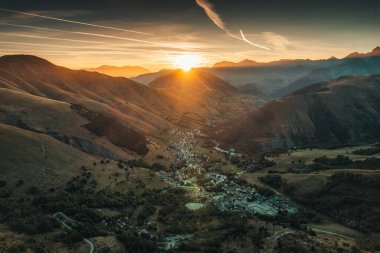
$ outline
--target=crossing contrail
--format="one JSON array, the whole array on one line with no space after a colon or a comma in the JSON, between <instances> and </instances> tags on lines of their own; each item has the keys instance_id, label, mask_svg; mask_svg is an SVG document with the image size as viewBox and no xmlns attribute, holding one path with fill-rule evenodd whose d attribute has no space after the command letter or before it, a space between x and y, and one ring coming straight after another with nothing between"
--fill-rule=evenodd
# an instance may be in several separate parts
<instances>
[{"instance_id":1,"label":"crossing contrail","mask_svg":"<svg viewBox=\"0 0 380 253\"><path fill-rule=\"evenodd\" d=\"M106 44L103 42L94 41L82 40L73 39L57 38L45 36L36 35L28 34L23 34L17 33L19 34L14 33L0 32L0 35L18 37L28 38L37 39L41 39L54 40L61 41L76 42L85 43L102 44Z\"/></svg>"},{"instance_id":2,"label":"crossing contrail","mask_svg":"<svg viewBox=\"0 0 380 253\"><path fill-rule=\"evenodd\" d=\"M149 35L153 35L149 33L132 30L123 29L114 27L99 25L88 23L71 20L46 16L32 13L19 11L1 8L0 9L0 10L9 12L27 15L41 18L59 21L76 24L101 28L109 29L114 30L127 32L140 34Z\"/></svg>"},{"instance_id":3,"label":"crossing contrail","mask_svg":"<svg viewBox=\"0 0 380 253\"><path fill-rule=\"evenodd\" d=\"M0 25L4 25L9 26L24 28L29 28L33 29L50 31L57 32L73 34L99 37L123 40L134 42L144 43L158 46L165 47L181 49L186 49L190 49L186 47L181 47L175 46L165 43L156 42L145 40L116 36L108 35L96 33L83 32L73 31L62 30L44 27L25 25L14 24L8 23L0 23Z\"/></svg>"},{"instance_id":4,"label":"crossing contrail","mask_svg":"<svg viewBox=\"0 0 380 253\"><path fill-rule=\"evenodd\" d=\"M214 24L222 30L229 36L235 39L237 39L245 42L253 46L268 50L272 49L267 46L261 45L250 41L246 38L242 30L240 30L240 33L241 37L239 37L231 33L227 28L225 24L218 13L214 10L214 6L209 2L206 0L195 0L198 5L204 10L206 14Z\"/></svg>"}]
</instances>

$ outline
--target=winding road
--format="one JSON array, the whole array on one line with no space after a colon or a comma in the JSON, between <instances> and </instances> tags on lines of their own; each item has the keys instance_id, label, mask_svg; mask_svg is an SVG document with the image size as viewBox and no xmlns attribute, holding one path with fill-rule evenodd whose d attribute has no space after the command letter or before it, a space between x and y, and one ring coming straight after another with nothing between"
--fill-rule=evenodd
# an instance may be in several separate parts
<instances>
[{"instance_id":1,"label":"winding road","mask_svg":"<svg viewBox=\"0 0 380 253\"><path fill-rule=\"evenodd\" d=\"M264 247L263 252L267 253L271 253L274 252L275 246L277 246L277 242L279 238L288 234L295 233L296 233L296 231L292 229L288 228L284 228L276 232L270 237L267 238L264 244Z\"/></svg>"},{"instance_id":2,"label":"winding road","mask_svg":"<svg viewBox=\"0 0 380 253\"><path fill-rule=\"evenodd\" d=\"M353 240L355 240L355 238L351 237L341 234L333 232L320 229L312 227L311 228L312 230L317 233L322 233L331 235L339 237L346 239Z\"/></svg>"},{"instance_id":3,"label":"winding road","mask_svg":"<svg viewBox=\"0 0 380 253\"><path fill-rule=\"evenodd\" d=\"M75 230L62 220L70 221L69 222L73 224L79 223L72 219L62 212L57 212L53 214L53 218L54 217L59 220L62 225L66 228L70 230L76 231ZM92 243L89 239L85 238L82 235L83 239L83 243L84 242L88 245L89 249L89 253L93 253L95 248L93 242Z\"/></svg>"}]
</instances>

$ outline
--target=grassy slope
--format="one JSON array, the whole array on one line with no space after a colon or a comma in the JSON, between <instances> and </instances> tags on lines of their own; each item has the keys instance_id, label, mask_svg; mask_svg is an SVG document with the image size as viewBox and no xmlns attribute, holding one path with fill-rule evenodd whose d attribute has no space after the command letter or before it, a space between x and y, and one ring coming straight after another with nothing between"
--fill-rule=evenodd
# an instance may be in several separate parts
<instances>
[{"instance_id":1,"label":"grassy slope","mask_svg":"<svg viewBox=\"0 0 380 253\"><path fill-rule=\"evenodd\" d=\"M63 185L68 180L79 170L81 166L90 164L93 158L90 156L58 141L48 136L19 129L11 126L0 124L0 152L1 156L0 163L0 168L1 178L9 184L13 184L18 180L22 179L25 183L24 186L29 186L33 184L42 188L54 186L59 187Z\"/></svg>"}]
</instances>

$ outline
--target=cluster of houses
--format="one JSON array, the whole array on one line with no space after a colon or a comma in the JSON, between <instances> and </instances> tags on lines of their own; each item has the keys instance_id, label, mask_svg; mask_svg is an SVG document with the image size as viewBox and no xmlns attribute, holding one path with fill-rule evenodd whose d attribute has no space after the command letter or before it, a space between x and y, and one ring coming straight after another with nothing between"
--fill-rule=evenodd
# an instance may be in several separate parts
<instances>
[{"instance_id":1,"label":"cluster of houses","mask_svg":"<svg viewBox=\"0 0 380 253\"><path fill-rule=\"evenodd\" d=\"M233 182L228 183L230 184L225 184L223 188L224 192L213 197L212 200L216 207L223 212L243 211L252 215L256 214L268 216L276 216L280 212L285 212L291 214L297 213L297 208L293 207L286 201L277 196L265 197L257 193L255 189L247 186L242 186L237 184Z\"/></svg>"},{"instance_id":2,"label":"cluster of houses","mask_svg":"<svg viewBox=\"0 0 380 253\"><path fill-rule=\"evenodd\" d=\"M196 142L195 136L201 135L201 131L183 131L173 129L168 133L180 137L178 141L171 142L173 149L178 160L185 161L185 167L171 172L160 171L159 174L162 180L176 187L185 188L193 198L205 197L210 202L214 204L220 211L227 212L242 211L253 215L256 214L270 216L275 216L281 212L286 212L291 214L297 212L297 208L291 206L284 200L277 196L265 197L261 195L252 187L238 184L232 180L229 180L225 175L214 172L210 172L206 173L202 168L202 162L195 156L193 152ZM204 184L208 190L218 187L218 193L206 191L203 187L198 186L195 175L199 175L203 174L207 182ZM216 142L214 149L219 152L227 154L231 156L241 156L234 149L226 150L221 149Z\"/></svg>"},{"instance_id":3,"label":"cluster of houses","mask_svg":"<svg viewBox=\"0 0 380 253\"><path fill-rule=\"evenodd\" d=\"M226 181L227 180L227 176L218 173L210 172L212 173L207 173L205 176L206 179L209 179L209 181L208 183L212 186L216 186Z\"/></svg>"},{"instance_id":4,"label":"cluster of houses","mask_svg":"<svg viewBox=\"0 0 380 253\"><path fill-rule=\"evenodd\" d=\"M197 142L195 136L199 136L197 137L204 136L199 129L188 131L183 131L176 129L170 129L169 134L180 138L176 141L173 140L169 142L169 146L173 149L176 159L175 163L180 164L185 164L187 168L194 169L200 173L201 167L201 162L198 156L194 154L193 150Z\"/></svg>"},{"instance_id":5,"label":"cluster of houses","mask_svg":"<svg viewBox=\"0 0 380 253\"><path fill-rule=\"evenodd\" d=\"M159 248L165 250L170 250L177 249L183 242L191 237L191 235L168 235L157 242Z\"/></svg>"}]
</instances>

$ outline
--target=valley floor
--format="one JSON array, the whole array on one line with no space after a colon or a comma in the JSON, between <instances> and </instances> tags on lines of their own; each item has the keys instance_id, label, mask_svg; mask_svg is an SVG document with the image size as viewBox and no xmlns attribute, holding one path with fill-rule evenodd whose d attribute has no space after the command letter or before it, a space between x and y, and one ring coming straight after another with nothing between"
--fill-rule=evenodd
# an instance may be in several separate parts
<instances>
[{"instance_id":1,"label":"valley floor","mask_svg":"<svg viewBox=\"0 0 380 253\"><path fill-rule=\"evenodd\" d=\"M92 252L92 247L98 252L213 252L303 252L357 252L361 249L373 250L378 247L379 231L373 226L363 227L367 220L357 220L356 214L341 212L345 219L337 219L337 214L315 205L314 201L328 197L325 201L334 206L335 197L340 198L347 193L344 189L347 180L371 180L365 182L378 185L380 174L378 165L357 162L379 156L353 155L354 150L375 148L371 145L333 150L294 150L283 153L269 153L250 158L229 150L212 147L202 147L205 135L200 131L171 130L162 138L168 141L173 158L156 153L158 162L149 165L142 160L117 161L90 156L79 152L77 169L71 172L70 180L52 189L36 183L2 178L1 211L0 245L4 252ZM28 152L41 149L39 143L41 139L30 136ZM315 167L316 158L325 156L330 165ZM366 202L367 208L377 208L378 198ZM379 197L380 192L376 185L367 192ZM7 131L15 131L16 136L29 134L12 128L6 127ZM50 153L55 145L61 145L52 139L48 145ZM341 164L335 160L337 156L347 156L349 160L340 158ZM332 187L336 187L328 196L323 196ZM41 158L48 162L50 158L49 152L46 158Z\"/></svg>"}]
</instances>

